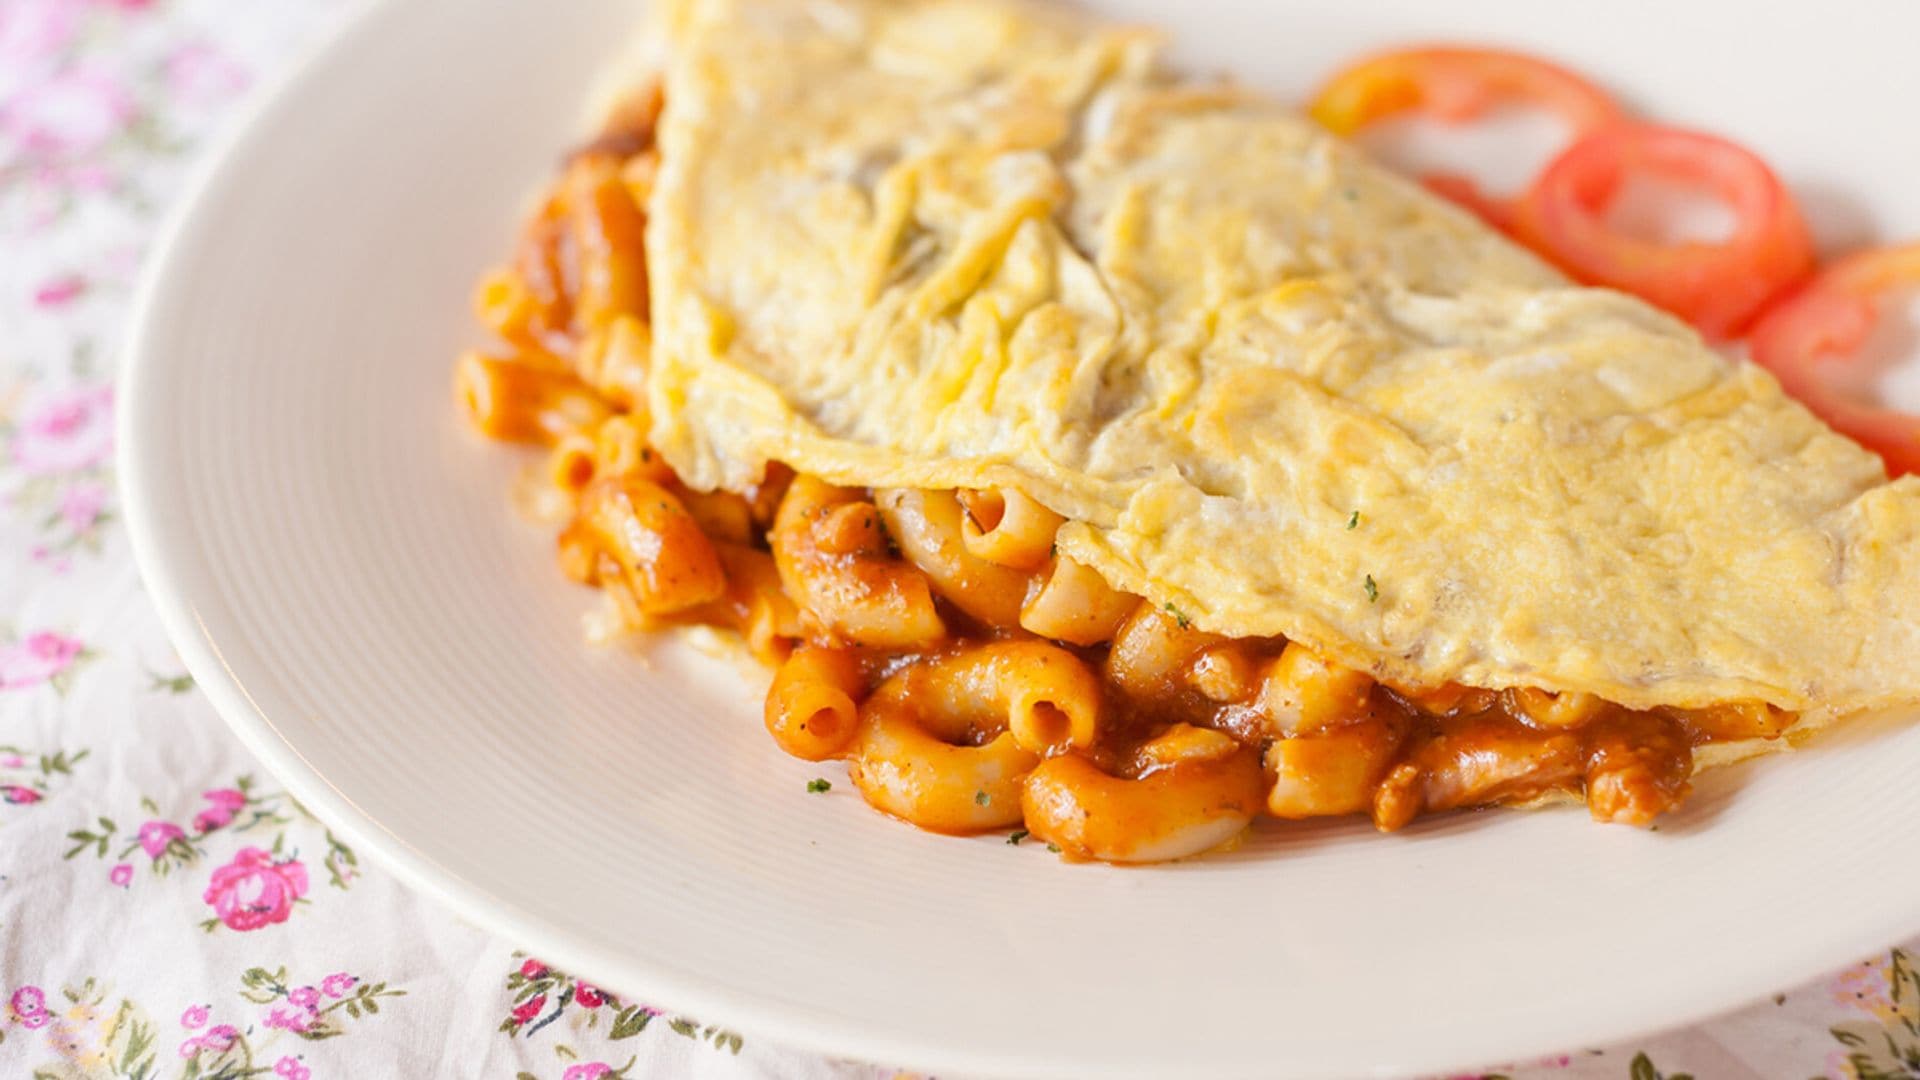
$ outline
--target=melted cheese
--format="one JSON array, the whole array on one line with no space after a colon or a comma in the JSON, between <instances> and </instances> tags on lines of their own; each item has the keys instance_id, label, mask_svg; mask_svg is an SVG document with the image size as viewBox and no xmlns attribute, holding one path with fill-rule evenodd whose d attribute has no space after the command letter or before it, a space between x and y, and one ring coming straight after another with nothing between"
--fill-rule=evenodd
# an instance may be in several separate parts
<instances>
[{"instance_id":1,"label":"melted cheese","mask_svg":"<svg viewBox=\"0 0 1920 1080\"><path fill-rule=\"evenodd\" d=\"M1756 367L1723 359L1678 322L1625 295L1576 287L1469 216L1385 171L1299 117L1238 88L1181 83L1157 72L1155 37L1045 9L973 0L685 0L668 8L667 107L649 237L656 343L651 389L654 442L693 486L740 486L775 458L842 484L1021 488L1070 518L1059 546L1121 586L1221 634L1299 638L1397 685L1524 685L1590 692L1635 708L1753 698L1828 714L1920 695L1920 479L1887 483L1876 458L1823 426Z\"/></svg>"}]
</instances>

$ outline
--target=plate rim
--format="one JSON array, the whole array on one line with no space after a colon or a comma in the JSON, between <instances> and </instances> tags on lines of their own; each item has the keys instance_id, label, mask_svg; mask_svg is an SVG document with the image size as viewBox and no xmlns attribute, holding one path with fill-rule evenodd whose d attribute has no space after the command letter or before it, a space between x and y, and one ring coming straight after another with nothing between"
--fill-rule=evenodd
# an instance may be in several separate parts
<instances>
[{"instance_id":1,"label":"plate rim","mask_svg":"<svg viewBox=\"0 0 1920 1080\"><path fill-rule=\"evenodd\" d=\"M554 922L519 911L512 902L468 881L368 814L304 758L225 660L183 580L197 526L178 513L170 524L158 508L164 483L144 461L146 446L160 442L165 419L144 387L167 362L157 330L179 315L167 282L189 237L217 227L214 193L240 178L249 149L272 133L275 121L351 56L357 45L414 6L397 0L355 0L318 38L295 50L282 72L226 121L226 126L204 145L149 246L128 312L115 379L115 470L131 553L147 598L184 665L226 726L299 802L398 879L471 925L572 973L609 973L608 985L645 984L650 998L673 1002L675 1008L730 1023L791 1050L970 1075L1076 1076L1089 1067L1060 1056L973 1049L964 1036L941 1041L898 1036L848 1017L641 957L605 961L593 943ZM1770 988L1736 987L1728 980L1686 1007L1640 995L1608 1023L1537 1025L1522 1039L1459 1038L1444 1053L1402 1054L1400 1061L1377 1061L1350 1075L1389 1077L1490 1066L1501 1057L1522 1060L1583 1045L1618 1044L1692 1027L1762 1001L1770 991L1801 986L1849 961L1889 947L1920 929L1920 896L1913 912L1894 926L1848 924L1849 933L1833 932L1819 949L1805 948L1768 966L1786 974ZM1224 1076L1291 1075L1284 1058L1261 1060L1251 1041L1234 1059L1208 1062L1208 1071ZM1155 1077L1169 1073L1170 1063L1151 1060L1104 1074Z\"/></svg>"}]
</instances>

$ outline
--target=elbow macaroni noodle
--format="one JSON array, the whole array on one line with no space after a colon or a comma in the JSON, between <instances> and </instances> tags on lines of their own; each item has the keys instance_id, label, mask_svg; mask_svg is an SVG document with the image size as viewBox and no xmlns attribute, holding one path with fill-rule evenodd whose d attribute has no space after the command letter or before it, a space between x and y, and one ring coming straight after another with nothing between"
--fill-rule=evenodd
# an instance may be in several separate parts
<instances>
[{"instance_id":1,"label":"elbow macaroni noodle","mask_svg":"<svg viewBox=\"0 0 1920 1080\"><path fill-rule=\"evenodd\" d=\"M1056 531L1065 519L1037 501L1014 489L959 492L958 497L966 511L962 531L963 541L968 551L980 558L1015 569L1036 569L1046 562L1052 548Z\"/></svg>"},{"instance_id":2,"label":"elbow macaroni noodle","mask_svg":"<svg viewBox=\"0 0 1920 1080\"><path fill-rule=\"evenodd\" d=\"M563 520L556 557L567 578L602 590L624 631L697 623L734 631L775 674L764 703L764 725L783 751L808 761L845 760L856 790L877 809L932 831L960 833L1021 826L1068 858L1141 863L1190 856L1231 842L1261 813L1284 819L1363 813L1393 829L1422 811L1587 792L1595 817L1643 821L1684 795L1691 746L1711 740L1778 737L1792 716L1751 703L1634 714L1585 695L1455 686L1390 689L1301 641L1226 638L1201 630L1175 602L1129 595L1053 547L1063 516L1016 488L964 491L841 488L775 463L746 491L691 491L648 444L645 388L650 347L643 211L658 158L650 137L660 98L651 90L620 106L609 131L573 155L528 222L512 262L483 278L475 312L505 351L462 355L455 366L455 395L480 434L547 448L531 483Z\"/></svg>"},{"instance_id":3,"label":"elbow macaroni noodle","mask_svg":"<svg viewBox=\"0 0 1920 1080\"><path fill-rule=\"evenodd\" d=\"M887 529L907 560L921 569L940 594L969 616L993 627L1016 623L1030 583L1030 575L974 554L963 541L962 526L964 512L954 492L893 489L879 492L875 501Z\"/></svg>"}]
</instances>

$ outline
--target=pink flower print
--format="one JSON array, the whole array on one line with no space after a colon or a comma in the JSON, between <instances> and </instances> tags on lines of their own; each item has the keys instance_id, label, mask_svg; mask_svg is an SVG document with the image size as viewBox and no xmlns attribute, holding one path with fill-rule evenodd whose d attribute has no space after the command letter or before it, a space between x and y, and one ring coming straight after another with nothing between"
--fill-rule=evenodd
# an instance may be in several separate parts
<instances>
[{"instance_id":1,"label":"pink flower print","mask_svg":"<svg viewBox=\"0 0 1920 1080\"><path fill-rule=\"evenodd\" d=\"M81 158L98 150L121 131L136 110L132 97L121 83L103 73L75 69L22 87L0 111L0 135L8 136L30 154L44 158L61 159Z\"/></svg>"},{"instance_id":2,"label":"pink flower print","mask_svg":"<svg viewBox=\"0 0 1920 1080\"><path fill-rule=\"evenodd\" d=\"M15 990L9 1000L9 1009L14 1019L28 1029L38 1029L50 1022L52 1018L45 1009L45 997L43 991L36 985L23 985Z\"/></svg>"},{"instance_id":3,"label":"pink flower print","mask_svg":"<svg viewBox=\"0 0 1920 1080\"><path fill-rule=\"evenodd\" d=\"M600 1080L612 1072L611 1066L602 1062L593 1062L573 1065L566 1069L562 1076L562 1080Z\"/></svg>"},{"instance_id":4,"label":"pink flower print","mask_svg":"<svg viewBox=\"0 0 1920 1080\"><path fill-rule=\"evenodd\" d=\"M521 976L530 979L537 979L546 975L548 970L544 964L536 959L528 958L519 969Z\"/></svg>"},{"instance_id":5,"label":"pink flower print","mask_svg":"<svg viewBox=\"0 0 1920 1080\"><path fill-rule=\"evenodd\" d=\"M77 274L65 274L44 282L35 290L33 299L36 306L43 308L57 308L65 305L78 297L86 291L87 282Z\"/></svg>"},{"instance_id":6,"label":"pink flower print","mask_svg":"<svg viewBox=\"0 0 1920 1080\"><path fill-rule=\"evenodd\" d=\"M219 1052L223 1052L231 1048L237 1040L239 1033L232 1025L222 1024L209 1028L200 1040L205 1047Z\"/></svg>"},{"instance_id":7,"label":"pink flower print","mask_svg":"<svg viewBox=\"0 0 1920 1080\"><path fill-rule=\"evenodd\" d=\"M140 11L152 6L154 0L98 0L108 6L115 7L125 11L134 12Z\"/></svg>"},{"instance_id":8,"label":"pink flower print","mask_svg":"<svg viewBox=\"0 0 1920 1080\"><path fill-rule=\"evenodd\" d=\"M242 792L232 789L215 789L203 793L203 798L211 804L210 808L201 812L194 818L193 825L196 831L204 834L225 826L231 822L238 811L245 806L246 797Z\"/></svg>"},{"instance_id":9,"label":"pink flower print","mask_svg":"<svg viewBox=\"0 0 1920 1080\"><path fill-rule=\"evenodd\" d=\"M513 1009L511 1014L514 1021L522 1024L532 1021L539 1013L546 1002L546 995L542 993L537 995Z\"/></svg>"},{"instance_id":10,"label":"pink flower print","mask_svg":"<svg viewBox=\"0 0 1920 1080\"><path fill-rule=\"evenodd\" d=\"M108 491L104 484L85 480L69 488L63 493L58 509L61 518L72 532L82 535L90 532L98 521L108 497Z\"/></svg>"},{"instance_id":11,"label":"pink flower print","mask_svg":"<svg viewBox=\"0 0 1920 1080\"><path fill-rule=\"evenodd\" d=\"M109 872L110 883L124 888L129 887L134 875L133 867L126 863L115 864Z\"/></svg>"},{"instance_id":12,"label":"pink flower print","mask_svg":"<svg viewBox=\"0 0 1920 1080\"><path fill-rule=\"evenodd\" d=\"M281 1029L296 1033L304 1032L308 1025L308 1017L276 1006L269 1013L264 1021L265 1026L271 1029Z\"/></svg>"},{"instance_id":13,"label":"pink flower print","mask_svg":"<svg viewBox=\"0 0 1920 1080\"><path fill-rule=\"evenodd\" d=\"M25 760L22 756L15 754L5 754L0 756L0 768L22 768L25 764Z\"/></svg>"},{"instance_id":14,"label":"pink flower print","mask_svg":"<svg viewBox=\"0 0 1920 1080\"><path fill-rule=\"evenodd\" d=\"M66 189L70 192L99 192L107 190L113 185L113 174L102 167L80 163L62 163L57 165L45 164L36 172L35 179L40 183Z\"/></svg>"},{"instance_id":15,"label":"pink flower print","mask_svg":"<svg viewBox=\"0 0 1920 1080\"><path fill-rule=\"evenodd\" d=\"M291 1056L283 1056L274 1065L273 1072L286 1080L310 1080L310 1070L295 1057Z\"/></svg>"},{"instance_id":16,"label":"pink flower print","mask_svg":"<svg viewBox=\"0 0 1920 1080\"><path fill-rule=\"evenodd\" d=\"M314 987L304 986L291 990L286 997L289 1003L302 1009L310 1011L316 1007L319 1001L319 993Z\"/></svg>"},{"instance_id":17,"label":"pink flower print","mask_svg":"<svg viewBox=\"0 0 1920 1080\"><path fill-rule=\"evenodd\" d=\"M92 468L106 461L113 449L113 403L111 387L86 387L54 394L25 411L11 445L11 455L16 466L27 475L46 475Z\"/></svg>"},{"instance_id":18,"label":"pink flower print","mask_svg":"<svg viewBox=\"0 0 1920 1080\"><path fill-rule=\"evenodd\" d=\"M235 789L213 789L203 792L203 800L222 810L235 814L246 805L247 797L243 792Z\"/></svg>"},{"instance_id":19,"label":"pink flower print","mask_svg":"<svg viewBox=\"0 0 1920 1080\"><path fill-rule=\"evenodd\" d=\"M1883 956L1847 968L1834 978L1829 988L1834 1003L1853 1007L1871 1015L1890 1015L1889 981L1886 970L1887 958Z\"/></svg>"},{"instance_id":20,"label":"pink flower print","mask_svg":"<svg viewBox=\"0 0 1920 1080\"><path fill-rule=\"evenodd\" d=\"M139 846L152 860L158 860L166 851L173 841L185 838L185 832L177 826L167 822L156 820L149 820L140 826L137 835Z\"/></svg>"},{"instance_id":21,"label":"pink flower print","mask_svg":"<svg viewBox=\"0 0 1920 1080\"><path fill-rule=\"evenodd\" d=\"M231 863L215 870L203 897L226 927L239 931L249 931L286 921L295 903L308 890L308 877L304 867L294 859L275 861L270 853L257 847L246 847L237 852Z\"/></svg>"},{"instance_id":22,"label":"pink flower print","mask_svg":"<svg viewBox=\"0 0 1920 1080\"><path fill-rule=\"evenodd\" d=\"M165 59L163 67L164 78L170 95L182 104L203 106L214 104L232 97L248 86L250 79L248 73L226 55L215 48L204 43L197 42L180 47Z\"/></svg>"},{"instance_id":23,"label":"pink flower print","mask_svg":"<svg viewBox=\"0 0 1920 1080\"><path fill-rule=\"evenodd\" d=\"M605 1003L605 997L596 987L584 982L577 982L574 1000L587 1009L596 1008Z\"/></svg>"},{"instance_id":24,"label":"pink flower print","mask_svg":"<svg viewBox=\"0 0 1920 1080\"><path fill-rule=\"evenodd\" d=\"M346 995L357 983L356 977L344 972L328 975L321 983L321 991L331 998L340 998Z\"/></svg>"},{"instance_id":25,"label":"pink flower print","mask_svg":"<svg viewBox=\"0 0 1920 1080\"><path fill-rule=\"evenodd\" d=\"M6 4L0 4L0 100L10 95L6 92L28 82L36 69L53 61L62 53L73 36L76 23L76 6L64 0L12 0Z\"/></svg>"},{"instance_id":26,"label":"pink flower print","mask_svg":"<svg viewBox=\"0 0 1920 1080\"><path fill-rule=\"evenodd\" d=\"M8 1002L17 1015L30 1015L45 1012L45 993L36 985L23 985L15 990Z\"/></svg>"},{"instance_id":27,"label":"pink flower print","mask_svg":"<svg viewBox=\"0 0 1920 1080\"><path fill-rule=\"evenodd\" d=\"M183 1058L189 1058L199 1053L204 1047L203 1039L196 1037L183 1040L178 1047L178 1055Z\"/></svg>"},{"instance_id":28,"label":"pink flower print","mask_svg":"<svg viewBox=\"0 0 1920 1080\"><path fill-rule=\"evenodd\" d=\"M11 805L30 805L43 799L41 793L33 788L20 785L6 785L0 787L0 799Z\"/></svg>"},{"instance_id":29,"label":"pink flower print","mask_svg":"<svg viewBox=\"0 0 1920 1080\"><path fill-rule=\"evenodd\" d=\"M10 645L0 647L0 689L16 689L48 681L67 669L82 652L83 643L78 639L50 631L40 631Z\"/></svg>"},{"instance_id":30,"label":"pink flower print","mask_svg":"<svg viewBox=\"0 0 1920 1080\"><path fill-rule=\"evenodd\" d=\"M210 1012L208 1006L197 1004L189 1007L184 1011L180 1019L182 1027L189 1030L196 1030L205 1025L209 1018Z\"/></svg>"}]
</instances>

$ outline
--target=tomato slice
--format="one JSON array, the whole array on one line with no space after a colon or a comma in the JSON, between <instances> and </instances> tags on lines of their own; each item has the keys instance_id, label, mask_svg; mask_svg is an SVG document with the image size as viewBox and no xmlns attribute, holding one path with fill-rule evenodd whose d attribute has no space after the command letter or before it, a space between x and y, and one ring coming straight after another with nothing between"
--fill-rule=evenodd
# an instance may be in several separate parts
<instances>
[{"instance_id":1,"label":"tomato slice","mask_svg":"<svg viewBox=\"0 0 1920 1080\"><path fill-rule=\"evenodd\" d=\"M1904 246L1855 253L1832 265L1801 290L1766 313L1756 325L1750 340L1751 357L1779 377L1783 388L1831 426L1881 456L1890 476L1920 472L1920 417L1864 400L1864 376L1858 351L1880 318L1878 299L1885 292L1904 285L1920 285L1920 242Z\"/></svg>"},{"instance_id":2,"label":"tomato slice","mask_svg":"<svg viewBox=\"0 0 1920 1080\"><path fill-rule=\"evenodd\" d=\"M1557 114L1577 136L1620 119L1621 112L1609 95L1576 75L1547 61L1517 53L1485 48L1425 47L1393 51L1372 56L1337 73L1318 93L1309 111L1315 120L1336 134L1349 135L1379 120L1409 112L1423 112L1446 124L1468 123L1500 104L1534 105ZM1428 188L1475 211L1500 228L1510 221L1513 199L1488 195L1471 178L1449 173L1420 177Z\"/></svg>"},{"instance_id":3,"label":"tomato slice","mask_svg":"<svg viewBox=\"0 0 1920 1080\"><path fill-rule=\"evenodd\" d=\"M1765 304L1805 278L1814 266L1808 230L1793 198L1763 160L1731 142L1700 133L1649 124L1621 123L1599 129L1578 140L1544 170L1515 206L1515 233L1522 241L1582 281L1629 291L1691 322L1709 338L1728 339L1740 332ZM1708 191L1730 206L1737 221L1732 235L1723 242L1662 243L1621 233L1606 223L1606 209L1636 171Z\"/></svg>"}]
</instances>

